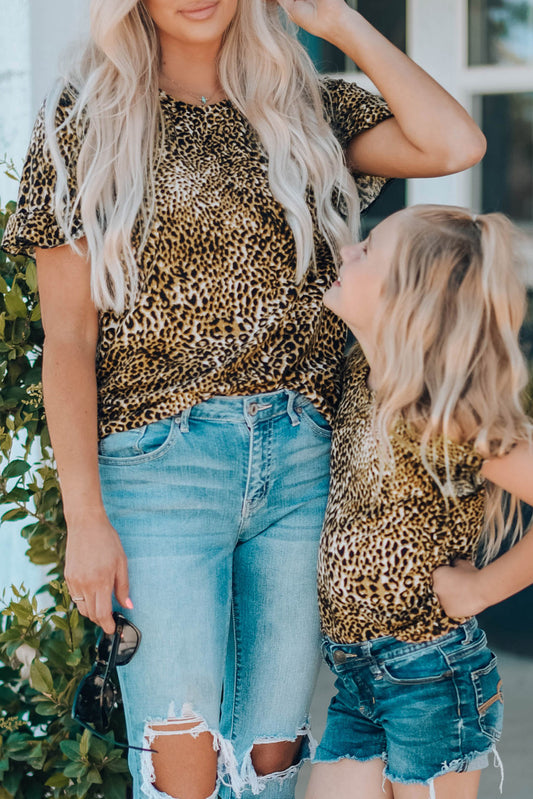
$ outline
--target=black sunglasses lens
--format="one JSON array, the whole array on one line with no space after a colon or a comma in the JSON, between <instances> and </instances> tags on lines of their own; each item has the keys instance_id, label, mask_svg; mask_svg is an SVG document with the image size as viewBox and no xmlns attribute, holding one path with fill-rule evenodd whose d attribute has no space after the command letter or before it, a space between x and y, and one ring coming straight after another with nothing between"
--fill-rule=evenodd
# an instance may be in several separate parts
<instances>
[{"instance_id":1,"label":"black sunglasses lens","mask_svg":"<svg viewBox=\"0 0 533 799\"><path fill-rule=\"evenodd\" d=\"M117 633L110 635L106 634L102 635L98 643L98 659L102 662L108 663L112 651L114 639L116 634L120 635L116 651L115 665L124 665L128 663L135 653L138 647L140 638L138 631L134 626L124 621L117 621Z\"/></svg>"},{"instance_id":2,"label":"black sunglasses lens","mask_svg":"<svg viewBox=\"0 0 533 799\"><path fill-rule=\"evenodd\" d=\"M75 700L73 717L85 723L93 724L98 731L102 732L107 729L110 717L118 699L117 691L112 681L99 671L93 671L81 681Z\"/></svg>"}]
</instances>

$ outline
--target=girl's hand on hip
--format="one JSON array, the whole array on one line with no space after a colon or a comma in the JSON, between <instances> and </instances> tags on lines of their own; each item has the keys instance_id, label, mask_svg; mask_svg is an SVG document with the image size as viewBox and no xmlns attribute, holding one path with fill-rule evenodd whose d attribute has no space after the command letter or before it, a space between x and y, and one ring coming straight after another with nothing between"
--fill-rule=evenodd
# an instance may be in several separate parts
<instances>
[{"instance_id":1,"label":"girl's hand on hip","mask_svg":"<svg viewBox=\"0 0 533 799\"><path fill-rule=\"evenodd\" d=\"M114 591L117 600L122 606L130 609L133 607L129 594L127 559L118 535L105 515L95 520L69 525L67 538L65 576L69 591L81 614L88 617L107 633L112 634L116 628L112 615L112 595Z\"/></svg>"},{"instance_id":2,"label":"girl's hand on hip","mask_svg":"<svg viewBox=\"0 0 533 799\"><path fill-rule=\"evenodd\" d=\"M433 573L433 590L446 614L452 618L460 618L469 617L481 612L487 607L481 596L479 582L481 571L470 562L465 560L457 560L450 566L440 566Z\"/></svg>"},{"instance_id":3,"label":"girl's hand on hip","mask_svg":"<svg viewBox=\"0 0 533 799\"><path fill-rule=\"evenodd\" d=\"M354 14L353 10L346 4L345 0L278 0L279 5L285 10L292 21L309 33L328 40L333 31L342 24L342 18L347 14Z\"/></svg>"}]
</instances>

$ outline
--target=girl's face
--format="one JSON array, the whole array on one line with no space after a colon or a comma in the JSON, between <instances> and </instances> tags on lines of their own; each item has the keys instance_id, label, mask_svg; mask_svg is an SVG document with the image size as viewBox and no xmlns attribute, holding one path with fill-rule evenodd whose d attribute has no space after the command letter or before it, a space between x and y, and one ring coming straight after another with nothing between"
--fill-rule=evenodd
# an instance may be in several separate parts
<instances>
[{"instance_id":1,"label":"girl's face","mask_svg":"<svg viewBox=\"0 0 533 799\"><path fill-rule=\"evenodd\" d=\"M160 36L174 40L184 45L194 44L198 45L219 43L235 15L240 0L144 0L144 4L154 23Z\"/></svg>"},{"instance_id":2,"label":"girl's face","mask_svg":"<svg viewBox=\"0 0 533 799\"><path fill-rule=\"evenodd\" d=\"M362 242L341 249L342 263L339 272L339 277L324 295L324 304L340 317L356 335L371 334L381 302L382 288L387 277L397 244L403 212L401 211L387 218L373 229L369 236Z\"/></svg>"}]
</instances>

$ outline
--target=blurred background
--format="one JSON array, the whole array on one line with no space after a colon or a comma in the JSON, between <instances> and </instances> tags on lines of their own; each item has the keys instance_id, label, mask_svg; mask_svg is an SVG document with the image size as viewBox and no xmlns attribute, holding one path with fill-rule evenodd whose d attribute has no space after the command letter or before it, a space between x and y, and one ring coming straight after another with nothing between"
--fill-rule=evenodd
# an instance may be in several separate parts
<instances>
[{"instance_id":1,"label":"blurred background","mask_svg":"<svg viewBox=\"0 0 533 799\"><path fill-rule=\"evenodd\" d=\"M475 212L503 211L524 231L530 303L529 316L522 335L524 351L533 362L533 0L347 0L394 43L409 54L466 107L482 127L488 141L488 152L480 165L464 174L429 180L392 181L365 217L365 227L371 227L386 215L410 203L433 202L470 206ZM56 73L62 53L80 38L88 27L88 0L0 0L0 159L4 154L20 170L36 112ZM481 621L501 659L506 696L506 727L500 749L506 772L503 795L509 799L532 799L533 787L529 766L533 750L533 588L484 613ZM36 590L44 581L38 568L27 563L24 557L25 542L19 538L16 524L4 523L0 532L0 590L14 582ZM320 71L340 75L372 90L372 85L342 53L321 40L302 34L302 39ZM333 688L326 670L321 674L313 708L314 733L319 736L323 728L327 704ZM483 776L481 799L495 799L499 794L499 776L493 768ZM0 206L16 197L17 185L0 170ZM302 797L307 774L304 770L299 789Z\"/></svg>"}]
</instances>

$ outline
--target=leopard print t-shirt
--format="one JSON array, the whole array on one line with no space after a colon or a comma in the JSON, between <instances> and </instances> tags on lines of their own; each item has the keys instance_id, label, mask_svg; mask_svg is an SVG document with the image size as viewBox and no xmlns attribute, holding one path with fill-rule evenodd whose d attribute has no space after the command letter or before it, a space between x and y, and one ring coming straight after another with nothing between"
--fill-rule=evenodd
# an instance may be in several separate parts
<instances>
[{"instance_id":1,"label":"leopard print t-shirt","mask_svg":"<svg viewBox=\"0 0 533 799\"><path fill-rule=\"evenodd\" d=\"M134 307L121 313L101 312L96 362L100 435L126 430L175 414L214 395L247 395L287 388L303 393L330 419L338 398L345 326L322 306L322 295L336 277L332 256L315 223L316 270L310 269L300 286L295 281L295 244L282 207L271 195L265 154L251 125L228 100L203 107L179 102L161 90L160 99L166 144L157 171L154 215L147 242L140 252L137 225L132 236L138 256L140 284ZM56 174L45 146L43 108L37 119L22 175L17 211L9 220L1 246L12 254L34 254L34 247L51 248L66 242L52 210ZM343 148L352 137L391 116L385 101L343 80L324 79L324 113ZM59 133L59 147L68 168L70 196L76 195L76 166L81 136L70 122ZM362 209L375 199L387 179L356 174ZM65 121L74 99L66 89L57 108L57 125ZM72 232L76 239L84 235L79 217Z\"/></svg>"},{"instance_id":2,"label":"leopard print t-shirt","mask_svg":"<svg viewBox=\"0 0 533 799\"><path fill-rule=\"evenodd\" d=\"M432 571L440 565L449 565L454 558L472 558L483 525L485 496L484 484L480 474L482 459L471 444L448 443L450 475L458 501L446 500L436 482L429 474L422 461L418 436L404 424L398 425L392 438L394 465L380 473L377 446L372 430L373 395L367 387L368 365L360 349L356 347L346 365L342 397L333 425L331 485L320 548L318 572L318 587L322 629L329 637L338 643L353 643L384 636L395 636L398 640L418 642L427 641L453 629L464 620L447 617L432 590ZM431 463L439 480L445 485L447 472L442 441L431 448Z\"/></svg>"}]
</instances>

